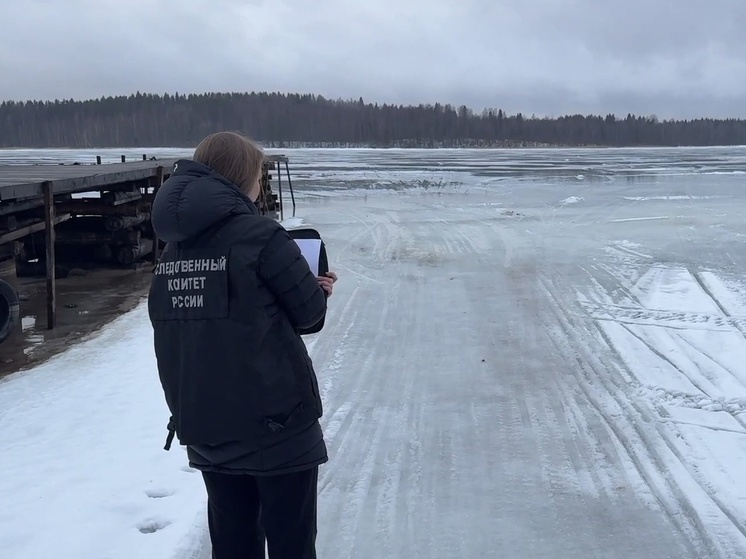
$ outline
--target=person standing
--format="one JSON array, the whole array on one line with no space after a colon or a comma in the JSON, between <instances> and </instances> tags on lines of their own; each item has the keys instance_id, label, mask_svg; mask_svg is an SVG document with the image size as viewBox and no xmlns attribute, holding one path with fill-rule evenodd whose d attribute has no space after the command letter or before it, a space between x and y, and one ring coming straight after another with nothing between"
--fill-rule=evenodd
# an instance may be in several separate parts
<instances>
[{"instance_id":1,"label":"person standing","mask_svg":"<svg viewBox=\"0 0 746 559\"><path fill-rule=\"evenodd\" d=\"M191 160L179 160L154 198L151 221L156 235L167 243L154 271L148 303L159 376L171 417L168 427L167 451L175 435L186 448L190 466L201 471L208 496L208 519L213 559L265 558L265 540L270 559L314 559L317 528L317 483L319 466L329 460L319 420L323 412L316 375L299 330L313 327L324 318L337 276L332 272L323 277L315 277L290 234L275 220L259 215L255 202L261 194L262 151L251 140L237 133L221 132L206 137L197 147Z\"/></svg>"}]
</instances>

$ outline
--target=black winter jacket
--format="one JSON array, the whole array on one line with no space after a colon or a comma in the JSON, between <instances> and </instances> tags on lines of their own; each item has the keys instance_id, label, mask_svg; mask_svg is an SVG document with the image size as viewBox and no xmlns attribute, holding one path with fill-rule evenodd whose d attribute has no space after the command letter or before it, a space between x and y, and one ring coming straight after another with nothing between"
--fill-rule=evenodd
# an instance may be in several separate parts
<instances>
[{"instance_id":1,"label":"black winter jacket","mask_svg":"<svg viewBox=\"0 0 746 559\"><path fill-rule=\"evenodd\" d=\"M160 188L153 203L152 224L157 236L168 243L155 270L148 299L160 379L172 417L170 425L181 443L187 446L191 465L204 470L259 474L282 473L326 462L326 450L318 420L323 412L314 368L297 329L311 327L326 315L326 298L296 244L283 227L274 220L259 215L254 205L237 187L205 165L183 159L175 165L174 173Z\"/></svg>"}]
</instances>

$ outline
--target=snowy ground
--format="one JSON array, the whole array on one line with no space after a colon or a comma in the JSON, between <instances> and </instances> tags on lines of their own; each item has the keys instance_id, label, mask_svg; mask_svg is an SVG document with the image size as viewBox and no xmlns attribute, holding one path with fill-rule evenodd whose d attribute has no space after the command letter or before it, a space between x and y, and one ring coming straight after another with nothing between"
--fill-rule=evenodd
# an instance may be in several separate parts
<instances>
[{"instance_id":1,"label":"snowy ground","mask_svg":"<svg viewBox=\"0 0 746 559\"><path fill-rule=\"evenodd\" d=\"M388 174L369 156L371 170L352 169L353 157L308 164L306 184L300 179L299 215L323 233L339 278L325 331L307 340L316 364L326 409L324 425L332 459L321 471L319 553L322 558L374 557L389 558L745 558L746 554L746 326L743 165L745 151L660 154L655 150L629 174L622 169L624 149L608 154L593 152L553 175L548 170L504 173L470 151L461 167L453 154L441 173L431 151L404 176L404 155L392 154L401 165ZM184 450L162 451L167 417L155 371L144 306L47 364L0 383L0 551L8 559L75 558L209 558L200 475L185 468ZM321 182L328 180L334 190L354 170L357 190L333 195Z\"/></svg>"}]
</instances>

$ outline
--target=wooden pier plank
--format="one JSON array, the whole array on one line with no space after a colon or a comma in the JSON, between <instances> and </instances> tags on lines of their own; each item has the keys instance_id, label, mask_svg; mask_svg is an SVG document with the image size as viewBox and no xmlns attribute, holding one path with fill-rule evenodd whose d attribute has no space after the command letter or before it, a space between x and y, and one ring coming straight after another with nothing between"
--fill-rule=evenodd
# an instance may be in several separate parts
<instances>
[{"instance_id":1,"label":"wooden pier plank","mask_svg":"<svg viewBox=\"0 0 746 559\"><path fill-rule=\"evenodd\" d=\"M97 165L0 165L0 201L15 200L33 197L44 197L43 182L52 181L55 195L69 193L91 191L114 184L131 181L148 179L157 175L159 166L171 171L176 159L166 159Z\"/></svg>"}]
</instances>

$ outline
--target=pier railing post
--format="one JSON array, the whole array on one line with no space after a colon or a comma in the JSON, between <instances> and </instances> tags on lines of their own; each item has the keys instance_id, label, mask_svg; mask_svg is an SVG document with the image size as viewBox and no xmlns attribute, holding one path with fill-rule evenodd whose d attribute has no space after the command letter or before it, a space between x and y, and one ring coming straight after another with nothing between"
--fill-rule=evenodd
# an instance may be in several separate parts
<instances>
[{"instance_id":1,"label":"pier railing post","mask_svg":"<svg viewBox=\"0 0 746 559\"><path fill-rule=\"evenodd\" d=\"M282 187L282 178L281 165L279 161L277 161L276 166L278 182L278 200L280 221L284 220L283 204Z\"/></svg>"},{"instance_id":2,"label":"pier railing post","mask_svg":"<svg viewBox=\"0 0 746 559\"><path fill-rule=\"evenodd\" d=\"M46 254L46 282L47 304L47 328L52 329L56 327L56 308L55 239L54 220L55 216L53 183L50 181L43 182L45 228Z\"/></svg>"},{"instance_id":3,"label":"pier railing post","mask_svg":"<svg viewBox=\"0 0 746 559\"><path fill-rule=\"evenodd\" d=\"M296 204L294 196L294 192L293 188L290 174L288 161L286 159L285 163L285 168L286 172L293 210L292 217L295 217L296 209ZM279 162L278 165L279 168Z\"/></svg>"}]
</instances>

